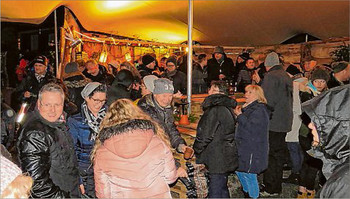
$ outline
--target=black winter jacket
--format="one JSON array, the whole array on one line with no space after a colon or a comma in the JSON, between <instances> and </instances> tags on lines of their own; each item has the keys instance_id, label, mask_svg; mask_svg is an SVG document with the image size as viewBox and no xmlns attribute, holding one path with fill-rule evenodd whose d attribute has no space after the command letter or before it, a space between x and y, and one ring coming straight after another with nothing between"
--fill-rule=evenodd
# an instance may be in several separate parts
<instances>
[{"instance_id":1,"label":"black winter jacket","mask_svg":"<svg viewBox=\"0 0 350 199\"><path fill-rule=\"evenodd\" d=\"M27 172L35 180L32 189L32 197L37 198L57 198L72 197L77 198L79 195L78 185L79 187L79 174L77 161L73 146L73 142L65 124L66 123L51 123L42 118L37 110L30 113L29 118L24 125L17 143L18 153L22 171Z\"/></svg>"},{"instance_id":2,"label":"black winter jacket","mask_svg":"<svg viewBox=\"0 0 350 199\"><path fill-rule=\"evenodd\" d=\"M213 57L207 61L208 68L208 81L209 85L213 80L219 80L219 76L220 74L224 74L226 77L226 79L232 79L233 76L234 64L231 58L228 58L224 53L224 59L222 63L220 65L218 62L215 58L213 54Z\"/></svg>"},{"instance_id":3,"label":"black winter jacket","mask_svg":"<svg viewBox=\"0 0 350 199\"><path fill-rule=\"evenodd\" d=\"M173 111L172 107L164 108L159 105L158 104L154 98L153 94L148 94L139 100L138 105L143 111L149 115L162 126L169 137L171 145L174 149L178 149L179 144L186 144L184 140L180 135L179 131L178 131L174 122Z\"/></svg>"},{"instance_id":4,"label":"black winter jacket","mask_svg":"<svg viewBox=\"0 0 350 199\"><path fill-rule=\"evenodd\" d=\"M186 74L178 70L177 70L173 72L176 72L172 74L171 74L168 72L164 73L164 77L169 79L169 80L173 81L174 91L174 93L177 93L179 90L182 94L186 94L187 92L187 78Z\"/></svg>"},{"instance_id":5,"label":"black winter jacket","mask_svg":"<svg viewBox=\"0 0 350 199\"><path fill-rule=\"evenodd\" d=\"M291 131L292 125L293 116L292 107L293 100L292 96L293 88L292 79L288 75L283 69L281 65L276 65L271 68L265 75L264 79L262 83L262 87L266 98L268 107L272 112L272 116L270 122L269 130L276 132L287 132Z\"/></svg>"},{"instance_id":6,"label":"black winter jacket","mask_svg":"<svg viewBox=\"0 0 350 199\"><path fill-rule=\"evenodd\" d=\"M77 112L80 112L81 105L84 101L84 100L81 95L81 92L83 89L91 80L87 78L82 74L81 73L77 73L77 74L64 77L64 81L63 82L66 86L68 90L68 99L76 105L78 109Z\"/></svg>"},{"instance_id":7,"label":"black winter jacket","mask_svg":"<svg viewBox=\"0 0 350 199\"><path fill-rule=\"evenodd\" d=\"M225 173L234 171L238 167L237 150L234 138L235 128L235 119L231 110L237 106L237 102L226 95L220 94L215 94L207 97L202 105L204 113L198 124L196 138L193 147L196 157L196 162L200 164L205 164L210 173Z\"/></svg>"},{"instance_id":8,"label":"black winter jacket","mask_svg":"<svg viewBox=\"0 0 350 199\"><path fill-rule=\"evenodd\" d=\"M251 173L260 173L267 168L268 164L268 153L269 149L268 136L269 114L266 105L258 102L254 101L246 107L242 109L242 113L237 118L237 127L235 137L236 142L238 151L239 166L237 170L242 172Z\"/></svg>"}]
</instances>

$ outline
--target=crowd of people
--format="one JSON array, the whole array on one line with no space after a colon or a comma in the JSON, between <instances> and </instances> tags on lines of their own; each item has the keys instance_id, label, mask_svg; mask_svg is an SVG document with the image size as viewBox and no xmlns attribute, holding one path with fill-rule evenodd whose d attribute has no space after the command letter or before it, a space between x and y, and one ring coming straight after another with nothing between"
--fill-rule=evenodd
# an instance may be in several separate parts
<instances>
[{"instance_id":1,"label":"crowd of people","mask_svg":"<svg viewBox=\"0 0 350 199\"><path fill-rule=\"evenodd\" d=\"M282 182L298 183L297 198L314 198L316 193L316 177L322 186L318 193L320 197L350 197L347 191L349 187L349 133L349 94L350 64L346 62L334 62L331 67L319 66L313 62L308 61L300 67L293 64L286 66L277 52L269 52L263 62L257 62L247 53L239 54L236 63L225 55L224 48L217 46L209 60L206 54L197 55L193 65L193 93L209 93L202 104L203 113L198 123L196 138L192 148L181 136L175 124L173 100L186 94L186 59L173 56L157 60L153 54L143 55L137 67L128 62L111 61L106 67L93 60L89 60L83 64L74 62L66 64L61 79L56 79L48 68L48 59L40 55L30 62L25 76L15 91L18 104L11 107L2 101L1 134L1 198L31 197L36 198L97 198L171 198L170 188L178 178L188 178L186 167L173 157L173 152L189 153L189 157L195 156L197 164L204 165L208 172L208 198L229 198L228 175L234 172L240 181L244 195L252 198L278 196L282 191ZM26 113L19 127L15 124L16 112L22 103L26 105ZM231 95L233 91L244 92L245 102L241 107ZM292 172L288 179L283 179L283 170L288 158L291 163ZM11 162L11 154L5 152L8 148L18 160L18 166ZM259 182L257 176L263 174L263 181Z\"/></svg>"}]
</instances>

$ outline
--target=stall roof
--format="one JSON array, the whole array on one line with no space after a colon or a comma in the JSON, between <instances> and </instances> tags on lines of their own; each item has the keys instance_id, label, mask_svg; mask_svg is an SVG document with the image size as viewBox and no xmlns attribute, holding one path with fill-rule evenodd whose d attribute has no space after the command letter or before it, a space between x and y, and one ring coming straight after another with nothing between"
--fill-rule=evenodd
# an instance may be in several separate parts
<instances>
[{"instance_id":1,"label":"stall roof","mask_svg":"<svg viewBox=\"0 0 350 199\"><path fill-rule=\"evenodd\" d=\"M295 35L302 33L307 33L321 39L326 39L334 37L349 37L349 1L263 1L252 1L248 0L242 1L224 1L220 0L212 1L196 1L194 3L194 23L193 40L209 45L242 46L250 46L278 44ZM187 17L188 1L184 0L178 1L100 1L85 1L81 0L67 1L42 0L38 1L1 0L1 21L14 22L24 22L36 24L43 22L50 13L58 7L63 5L70 9L76 16L84 28L89 31L94 31L158 42L175 43L180 43L187 40Z\"/></svg>"}]
</instances>

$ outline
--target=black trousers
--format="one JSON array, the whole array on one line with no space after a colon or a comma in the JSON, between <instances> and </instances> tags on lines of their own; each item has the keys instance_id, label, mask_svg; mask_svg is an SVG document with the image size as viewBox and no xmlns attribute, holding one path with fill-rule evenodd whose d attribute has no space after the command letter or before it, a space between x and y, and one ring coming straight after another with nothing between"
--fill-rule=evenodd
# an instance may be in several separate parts
<instances>
[{"instance_id":1,"label":"black trousers","mask_svg":"<svg viewBox=\"0 0 350 199\"><path fill-rule=\"evenodd\" d=\"M286 133L287 132L277 132L269 131L269 150L268 167L264 174L263 178L263 182L265 186L265 191L272 194L273 193L281 193L282 191L283 165L285 161L285 155L287 150L287 146L285 141Z\"/></svg>"}]
</instances>

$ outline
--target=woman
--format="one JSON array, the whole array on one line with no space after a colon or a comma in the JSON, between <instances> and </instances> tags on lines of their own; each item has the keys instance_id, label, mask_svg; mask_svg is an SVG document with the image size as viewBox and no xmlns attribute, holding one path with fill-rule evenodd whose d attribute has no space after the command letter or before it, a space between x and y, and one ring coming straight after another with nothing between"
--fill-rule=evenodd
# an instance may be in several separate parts
<instances>
[{"instance_id":1,"label":"woman","mask_svg":"<svg viewBox=\"0 0 350 199\"><path fill-rule=\"evenodd\" d=\"M107 90L105 85L97 82L91 82L85 86L81 93L84 100L83 104L81 106L81 112L69 118L67 123L69 127L69 131L73 137L75 149L78 161L79 166L80 180L81 185L80 186L81 192L89 197L95 197L94 175L93 172L92 164L90 160L90 155L94 145L96 137L99 131L100 124L102 120L106 114L106 108L105 104L106 100L106 94Z\"/></svg>"},{"instance_id":2,"label":"woman","mask_svg":"<svg viewBox=\"0 0 350 199\"><path fill-rule=\"evenodd\" d=\"M268 164L268 137L269 115L266 105L266 100L262 88L256 85L248 85L245 89L245 94L246 102L243 106L243 108L237 107L234 111L237 117L237 121L238 125L235 137L237 145L239 166L236 173L242 185L245 196L248 196L252 198L259 198L259 188L257 179L257 175L266 169Z\"/></svg>"},{"instance_id":3,"label":"woman","mask_svg":"<svg viewBox=\"0 0 350 199\"><path fill-rule=\"evenodd\" d=\"M100 132L93 152L96 192L97 198L171 198L170 190L168 185L174 182L177 178L176 173L176 169L168 138L161 127L155 122L131 101L127 99L119 99L110 106L105 118L102 122Z\"/></svg>"}]
</instances>

